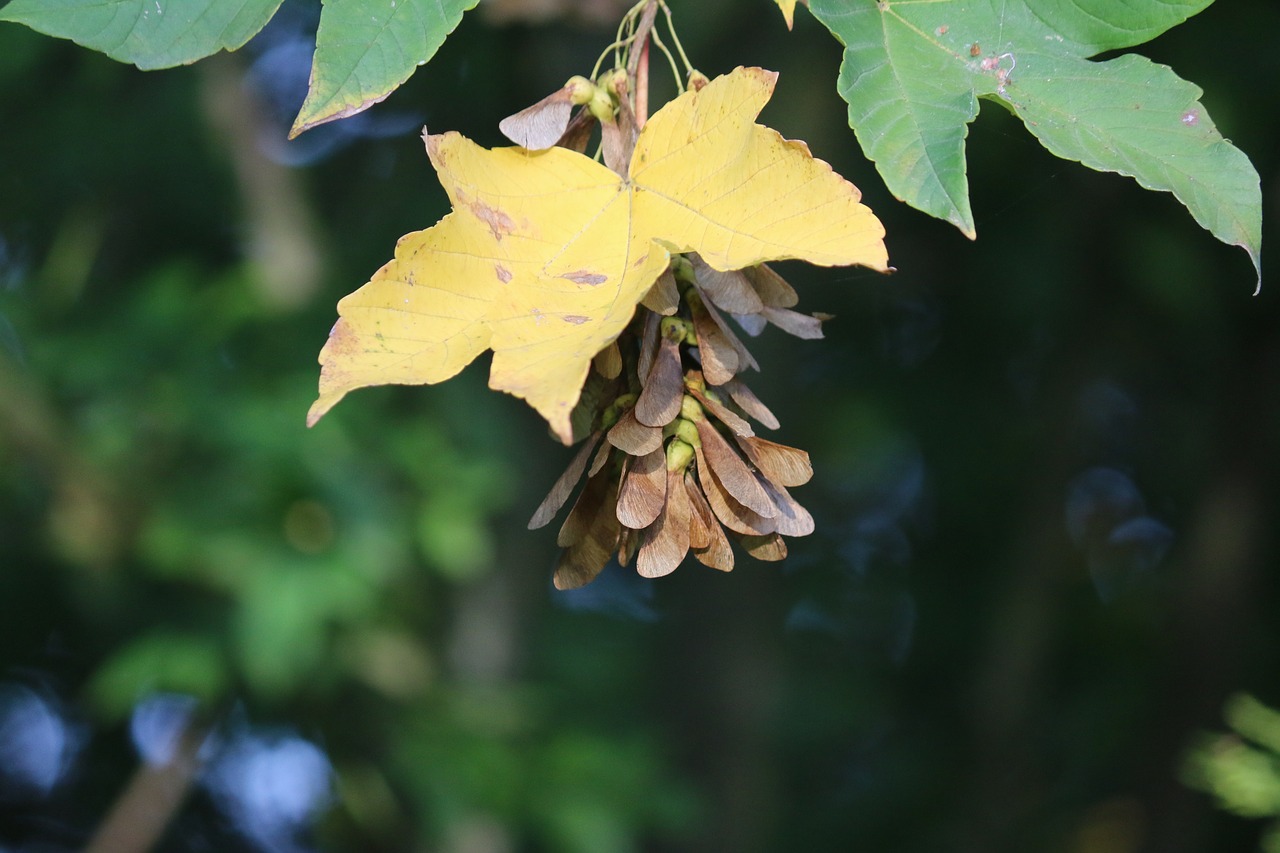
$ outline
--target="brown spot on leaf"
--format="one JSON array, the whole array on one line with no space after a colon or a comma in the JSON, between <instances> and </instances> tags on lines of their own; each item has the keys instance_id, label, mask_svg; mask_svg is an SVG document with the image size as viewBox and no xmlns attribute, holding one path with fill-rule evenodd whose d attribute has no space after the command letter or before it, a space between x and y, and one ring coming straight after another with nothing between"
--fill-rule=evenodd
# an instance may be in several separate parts
<instances>
[{"instance_id":1,"label":"brown spot on leaf","mask_svg":"<svg viewBox=\"0 0 1280 853\"><path fill-rule=\"evenodd\" d=\"M605 275L584 270L580 270L563 274L558 277L580 284L591 286L596 286L605 282L609 278Z\"/></svg>"},{"instance_id":2,"label":"brown spot on leaf","mask_svg":"<svg viewBox=\"0 0 1280 853\"><path fill-rule=\"evenodd\" d=\"M477 199L470 202L469 206L473 214L488 226L491 233L495 239L500 242L503 237L514 232L515 224L511 217L501 210L491 207L481 200Z\"/></svg>"},{"instance_id":3,"label":"brown spot on leaf","mask_svg":"<svg viewBox=\"0 0 1280 853\"><path fill-rule=\"evenodd\" d=\"M590 321L591 317L580 315L563 315L562 318L565 322L575 325L580 325Z\"/></svg>"},{"instance_id":4,"label":"brown spot on leaf","mask_svg":"<svg viewBox=\"0 0 1280 853\"><path fill-rule=\"evenodd\" d=\"M495 264L495 272L499 280L504 283L510 282L513 277L513 273L509 270L500 264Z\"/></svg>"}]
</instances>

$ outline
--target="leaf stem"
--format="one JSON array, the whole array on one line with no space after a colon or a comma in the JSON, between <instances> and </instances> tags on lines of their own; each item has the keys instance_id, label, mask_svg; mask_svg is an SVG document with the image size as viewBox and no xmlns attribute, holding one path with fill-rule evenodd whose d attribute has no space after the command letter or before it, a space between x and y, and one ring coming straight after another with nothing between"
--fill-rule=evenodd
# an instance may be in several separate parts
<instances>
[{"instance_id":1,"label":"leaf stem","mask_svg":"<svg viewBox=\"0 0 1280 853\"><path fill-rule=\"evenodd\" d=\"M680 41L674 26L672 15L670 8L664 1L661 5L665 15L667 24L667 28L676 49L684 66L686 73L686 77L694 71L694 68L690 62ZM677 72L677 84L683 92L681 77ZM675 64L672 60L673 71L675 68Z\"/></svg>"},{"instance_id":2,"label":"leaf stem","mask_svg":"<svg viewBox=\"0 0 1280 853\"><path fill-rule=\"evenodd\" d=\"M658 32L655 27L652 33L652 40L667 58L672 71L678 93L682 94L685 90L684 79L680 73L675 60L670 51L659 37Z\"/></svg>"},{"instance_id":3,"label":"leaf stem","mask_svg":"<svg viewBox=\"0 0 1280 853\"><path fill-rule=\"evenodd\" d=\"M598 58L592 70L590 77L593 81L598 79L601 65L611 50L615 53L615 67L621 67L622 64L617 55L621 48L631 43L634 39L634 35L619 39L607 46Z\"/></svg>"}]
</instances>

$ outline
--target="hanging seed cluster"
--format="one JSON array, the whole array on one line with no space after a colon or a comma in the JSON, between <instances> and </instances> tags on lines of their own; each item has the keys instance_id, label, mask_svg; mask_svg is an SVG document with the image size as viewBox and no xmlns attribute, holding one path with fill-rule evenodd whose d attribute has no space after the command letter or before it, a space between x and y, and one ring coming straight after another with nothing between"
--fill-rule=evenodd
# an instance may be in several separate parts
<instances>
[{"instance_id":1,"label":"hanging seed cluster","mask_svg":"<svg viewBox=\"0 0 1280 853\"><path fill-rule=\"evenodd\" d=\"M811 478L812 469L806 452L756 436L751 421L774 430L780 425L774 415L749 389L739 374L759 366L726 319L727 314L749 335L758 335L769 323L801 338L820 338L822 316L793 312L798 297L788 283L766 265L728 273L710 268L695 254L677 256L648 293L630 327L595 359L574 422L587 439L531 519L530 529L546 525L562 507L585 472L587 480L556 538L562 548L553 577L558 589L576 588L593 580L613 556L650 578L671 574L690 553L704 565L728 572L735 563L730 537L757 560L781 560L786 554L785 537L811 534L814 519L787 491Z\"/></svg>"},{"instance_id":2,"label":"hanging seed cluster","mask_svg":"<svg viewBox=\"0 0 1280 853\"><path fill-rule=\"evenodd\" d=\"M799 338L821 338L824 315L806 315L792 310L799 300L793 288L767 265L727 272L712 268L695 253L676 255L642 301L627 329L595 358L573 415L574 438L584 439L580 450L529 521L531 530L549 524L586 473L586 481L557 535L560 552L553 581L560 590L582 586L595 578L612 557L650 579L671 573L691 554L704 565L728 572L735 564L730 538L756 559L776 561L786 557L785 537L807 535L815 529L812 517L787 491L810 480L812 469L807 452L757 437L751 422L776 430L778 419L741 380L743 371L760 368L726 318L754 337L770 323ZM647 39L676 62L652 28L660 6L686 72L677 89L702 90L709 78L688 64L665 3L642 0L625 15L614 44L615 66L592 80L577 76L543 100L502 121L499 128L515 143L533 151L555 145L584 152L598 122L602 160L625 177L647 107Z\"/></svg>"}]
</instances>

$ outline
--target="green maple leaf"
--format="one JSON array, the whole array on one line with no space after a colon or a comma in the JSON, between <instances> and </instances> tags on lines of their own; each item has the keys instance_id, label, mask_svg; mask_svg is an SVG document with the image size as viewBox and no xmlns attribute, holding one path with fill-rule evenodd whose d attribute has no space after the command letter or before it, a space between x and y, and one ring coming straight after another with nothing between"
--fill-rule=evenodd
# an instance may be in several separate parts
<instances>
[{"instance_id":1,"label":"green maple leaf","mask_svg":"<svg viewBox=\"0 0 1280 853\"><path fill-rule=\"evenodd\" d=\"M1088 59L1101 52L1129 47L1149 40L1207 7L1213 0L1076 0L1071 4L1048 0L916 0L810 0L811 11L845 46L838 88L849 105L849 123L894 195L925 212L951 222L972 238L976 232L969 200L964 145L968 124L978 115L978 98L992 99L1014 113L1051 153L1095 169L1129 175L1146 188L1171 192L1219 240L1245 248L1260 276L1261 202L1259 178L1248 158L1219 134L1200 100L1201 90L1163 66L1131 53L1101 62Z\"/></svg>"},{"instance_id":2,"label":"green maple leaf","mask_svg":"<svg viewBox=\"0 0 1280 853\"><path fill-rule=\"evenodd\" d=\"M241 0L235 3L224 0L12 0L8 4L0 3L0 20L20 23L45 34L71 40L83 46L100 51L119 61L132 63L144 71L191 63L222 50L234 50L242 46L267 23L283 0Z\"/></svg>"}]
</instances>

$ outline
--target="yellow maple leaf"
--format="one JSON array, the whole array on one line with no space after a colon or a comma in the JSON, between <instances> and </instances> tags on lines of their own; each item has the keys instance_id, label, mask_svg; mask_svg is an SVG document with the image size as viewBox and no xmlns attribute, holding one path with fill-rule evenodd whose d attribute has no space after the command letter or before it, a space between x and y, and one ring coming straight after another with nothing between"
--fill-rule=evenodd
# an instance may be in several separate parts
<instances>
[{"instance_id":1,"label":"yellow maple leaf","mask_svg":"<svg viewBox=\"0 0 1280 853\"><path fill-rule=\"evenodd\" d=\"M642 129L625 179L587 156L560 147L535 152L516 147L486 150L454 132L425 136L428 153L454 210L433 227L403 236L394 256L368 283L338 303L339 319L321 353L320 393L307 418L312 425L352 389L380 384L433 384L452 377L486 349L494 350L489 385L530 402L565 444L571 441L570 417L593 357L621 334L645 293L669 263L671 254L695 251L712 267L727 271L790 257L825 266L857 264L887 270L883 226L861 202L859 190L810 154L806 146L753 122L772 93L777 74L757 68L740 68L668 103Z\"/></svg>"},{"instance_id":2,"label":"yellow maple leaf","mask_svg":"<svg viewBox=\"0 0 1280 853\"><path fill-rule=\"evenodd\" d=\"M797 0L775 0L782 12L789 30L793 28L794 18L794 11L796 6Z\"/></svg>"}]
</instances>

